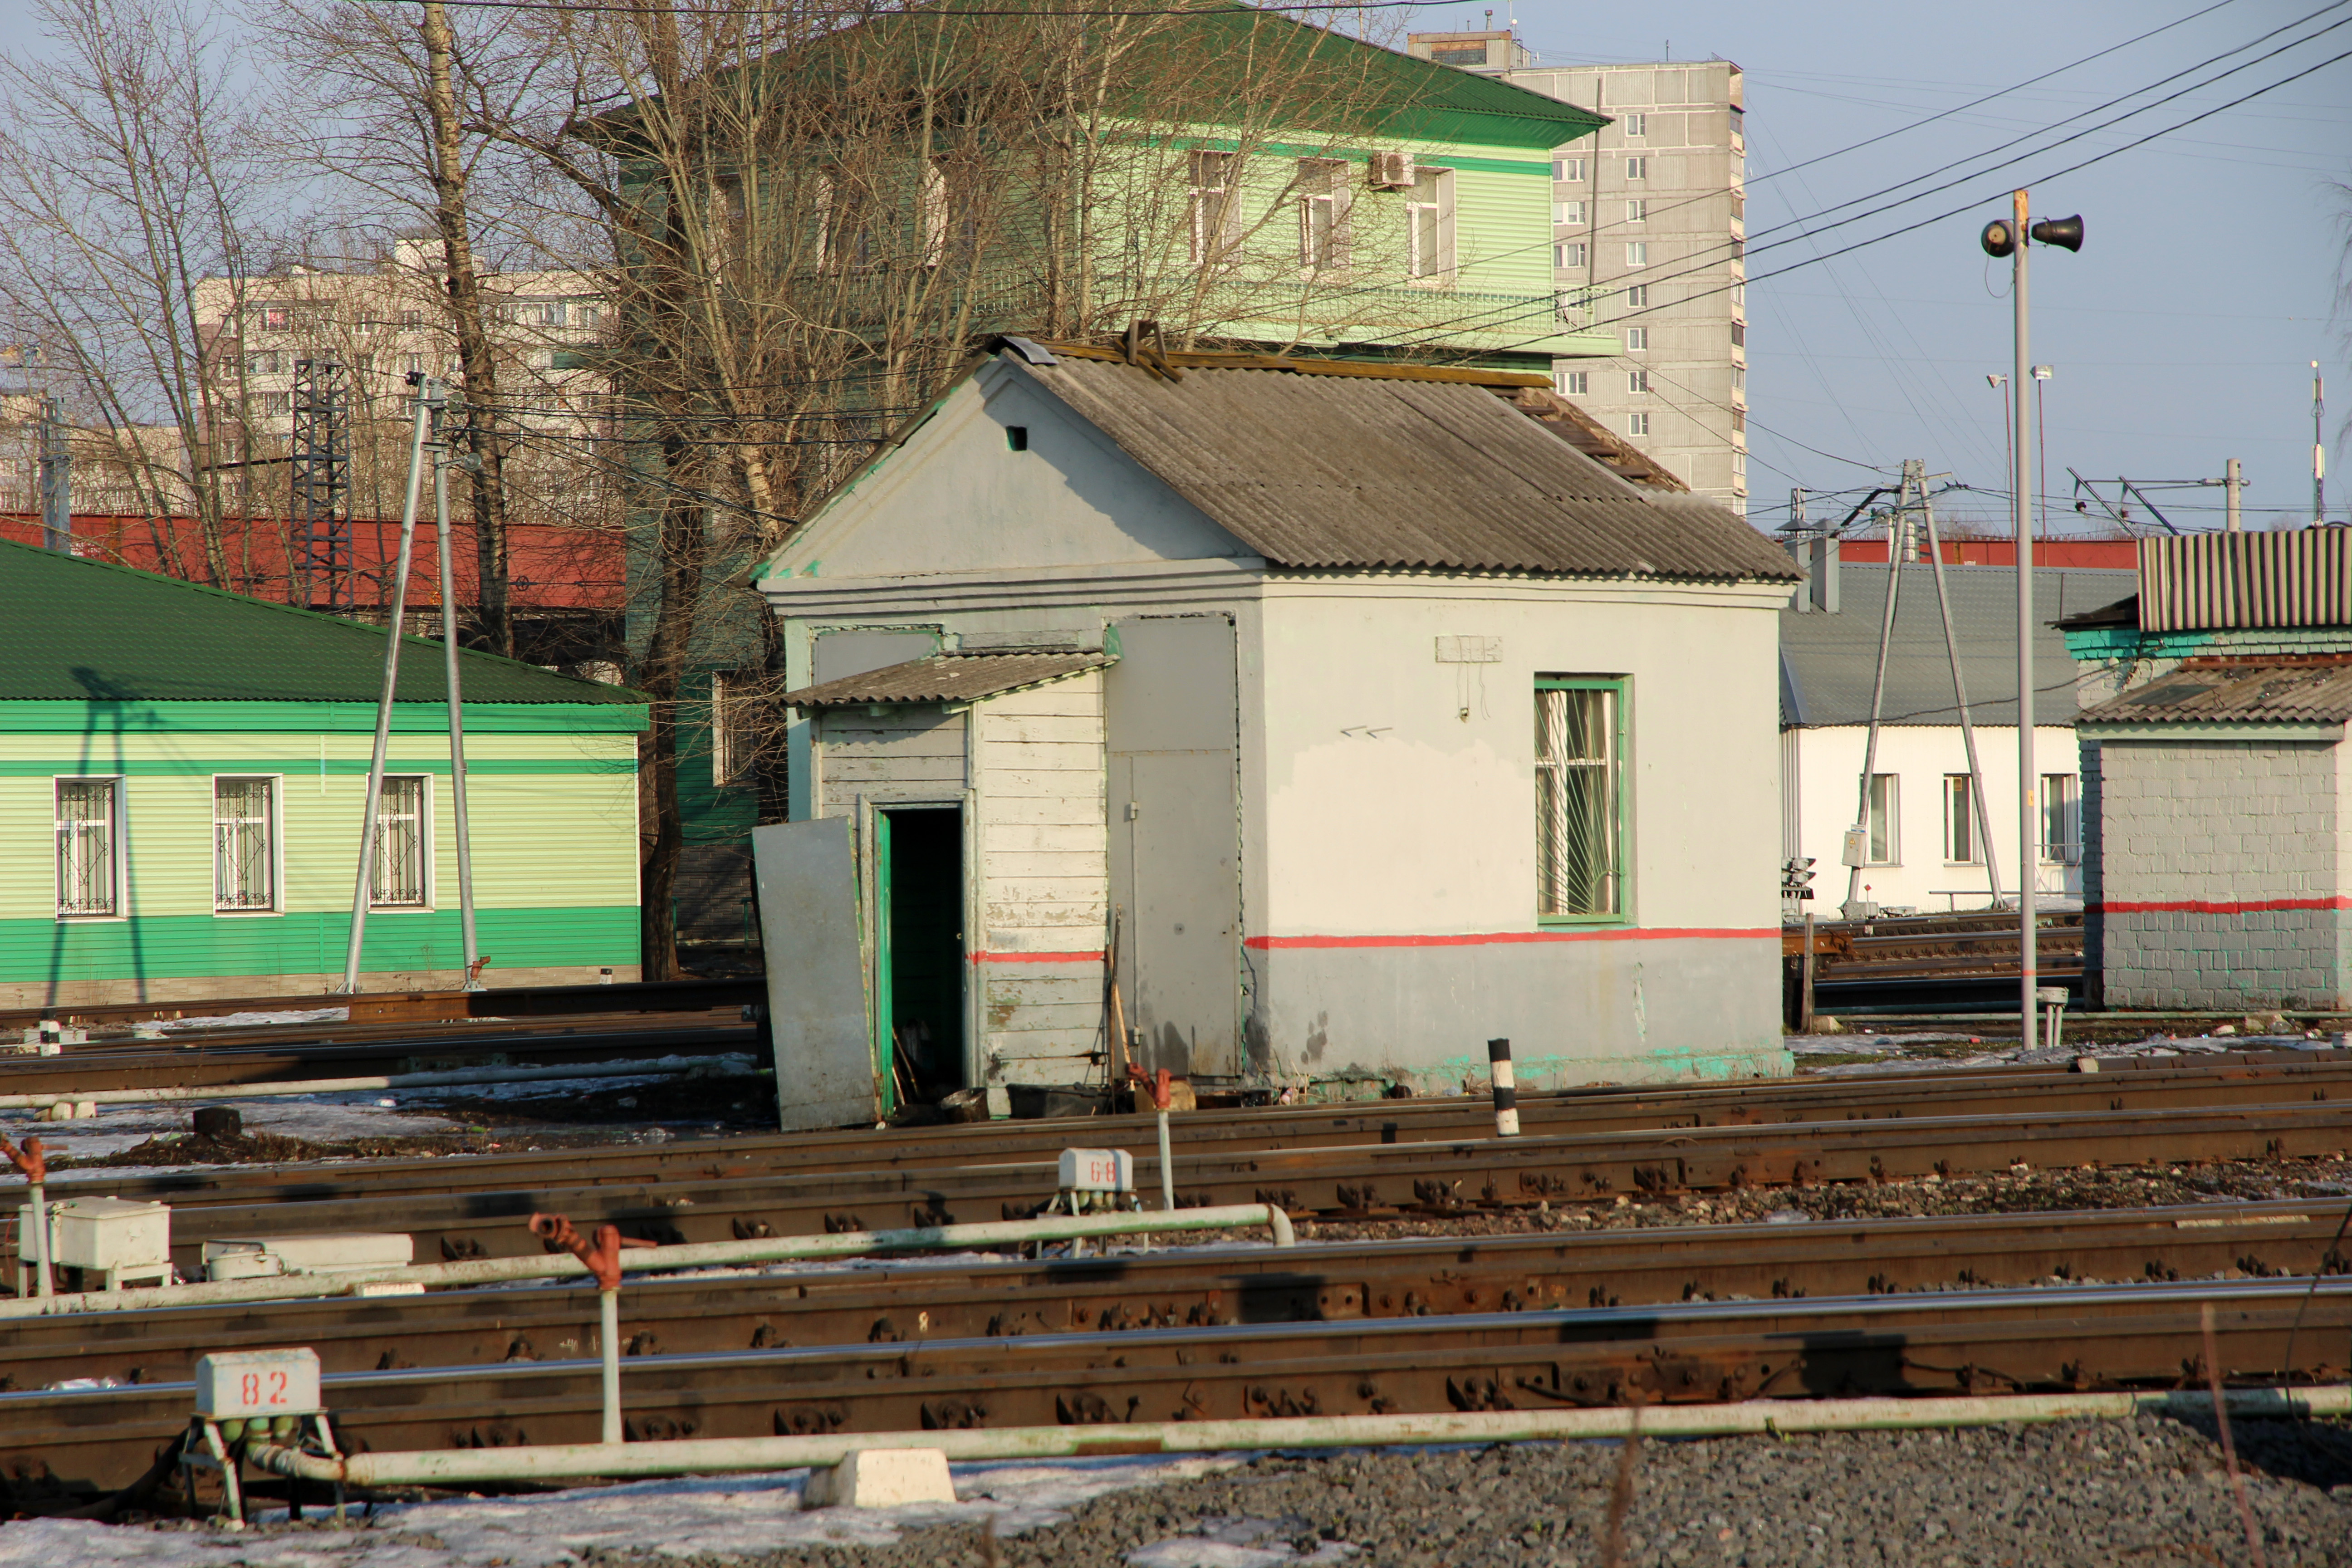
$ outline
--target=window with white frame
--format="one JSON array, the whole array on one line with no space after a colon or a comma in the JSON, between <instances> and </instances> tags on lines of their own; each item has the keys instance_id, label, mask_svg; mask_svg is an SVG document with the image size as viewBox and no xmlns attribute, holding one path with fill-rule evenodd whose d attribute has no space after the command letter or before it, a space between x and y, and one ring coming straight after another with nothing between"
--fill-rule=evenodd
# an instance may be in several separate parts
<instances>
[{"instance_id":1,"label":"window with white frame","mask_svg":"<svg viewBox=\"0 0 2352 1568\"><path fill-rule=\"evenodd\" d=\"M1556 225L1578 226L1584 223L1584 204L1580 201L1559 201L1554 203L1555 212L1554 221Z\"/></svg>"},{"instance_id":2,"label":"window with white frame","mask_svg":"<svg viewBox=\"0 0 2352 1568\"><path fill-rule=\"evenodd\" d=\"M1582 157L1555 159L1553 172L1555 180L1565 183L1581 183L1585 178L1585 161Z\"/></svg>"},{"instance_id":3,"label":"window with white frame","mask_svg":"<svg viewBox=\"0 0 2352 1568\"><path fill-rule=\"evenodd\" d=\"M265 331L285 331L289 329L291 311L289 307L276 305L262 306L259 313L261 329Z\"/></svg>"},{"instance_id":4,"label":"window with white frame","mask_svg":"<svg viewBox=\"0 0 2352 1568\"><path fill-rule=\"evenodd\" d=\"M1649 371L1645 368L1635 368L1628 372L1628 392L1632 395L1647 395L1650 390Z\"/></svg>"},{"instance_id":5,"label":"window with white frame","mask_svg":"<svg viewBox=\"0 0 2352 1568\"><path fill-rule=\"evenodd\" d=\"M1943 800L1944 818L1943 849L1945 862L1955 865L1972 865L1983 862L1975 814L1975 794L1971 778L1967 773L1944 774Z\"/></svg>"},{"instance_id":6,"label":"window with white frame","mask_svg":"<svg viewBox=\"0 0 2352 1568\"><path fill-rule=\"evenodd\" d=\"M1624 345L1628 352L1645 352L1649 347L1649 329L1645 326L1630 326L1624 330L1623 338Z\"/></svg>"},{"instance_id":7,"label":"window with white frame","mask_svg":"<svg viewBox=\"0 0 2352 1568\"><path fill-rule=\"evenodd\" d=\"M427 775L385 775L376 814L372 902L376 908L423 908L428 904L428 859L430 827Z\"/></svg>"},{"instance_id":8,"label":"window with white frame","mask_svg":"<svg viewBox=\"0 0 2352 1568\"><path fill-rule=\"evenodd\" d=\"M2045 864L2075 865L2082 861L2080 785L2079 776L2072 773L2044 773L2041 777L2042 859Z\"/></svg>"},{"instance_id":9,"label":"window with white frame","mask_svg":"<svg viewBox=\"0 0 2352 1568\"><path fill-rule=\"evenodd\" d=\"M1892 773L1872 773L1867 793L1865 865L1891 865L1900 863L1901 852L1899 827L1899 777Z\"/></svg>"},{"instance_id":10,"label":"window with white frame","mask_svg":"<svg viewBox=\"0 0 2352 1568\"><path fill-rule=\"evenodd\" d=\"M1190 255L1194 266L1224 265L1240 237L1240 211L1234 184L1238 172L1238 153L1195 151L1190 154L1189 177Z\"/></svg>"},{"instance_id":11,"label":"window with white frame","mask_svg":"<svg viewBox=\"0 0 2352 1568\"><path fill-rule=\"evenodd\" d=\"M1643 112L1633 112L1624 115L1621 122L1623 134L1629 138L1638 138L1646 136L1646 114Z\"/></svg>"},{"instance_id":12,"label":"window with white frame","mask_svg":"<svg viewBox=\"0 0 2352 1568\"><path fill-rule=\"evenodd\" d=\"M741 786L754 783L754 768L761 743L763 710L760 698L762 681L757 673L714 675L712 684L710 723L711 781L714 787Z\"/></svg>"},{"instance_id":13,"label":"window with white frame","mask_svg":"<svg viewBox=\"0 0 2352 1568\"><path fill-rule=\"evenodd\" d=\"M236 777L215 776L214 795L215 905L216 912L273 910L277 905L276 833L277 780L270 776Z\"/></svg>"},{"instance_id":14,"label":"window with white frame","mask_svg":"<svg viewBox=\"0 0 2352 1568\"><path fill-rule=\"evenodd\" d=\"M1648 202L1645 198L1628 199L1626 205L1625 222L1630 225L1639 225L1646 222Z\"/></svg>"},{"instance_id":15,"label":"window with white frame","mask_svg":"<svg viewBox=\"0 0 2352 1568\"><path fill-rule=\"evenodd\" d=\"M1303 159L1298 162L1297 180L1300 267L1307 271L1345 270L1349 265L1351 184L1349 164L1343 160Z\"/></svg>"},{"instance_id":16,"label":"window with white frame","mask_svg":"<svg viewBox=\"0 0 2352 1568\"><path fill-rule=\"evenodd\" d=\"M1648 307L1649 286L1645 284L1629 285L1624 290L1625 305L1628 310L1641 310Z\"/></svg>"},{"instance_id":17,"label":"window with white frame","mask_svg":"<svg viewBox=\"0 0 2352 1568\"><path fill-rule=\"evenodd\" d=\"M1557 268L1570 269L1580 269L1586 265L1586 246L1580 242L1562 242L1555 245L1555 265Z\"/></svg>"},{"instance_id":18,"label":"window with white frame","mask_svg":"<svg viewBox=\"0 0 2352 1568\"><path fill-rule=\"evenodd\" d=\"M1449 276L1454 270L1454 225L1453 170L1417 168L1415 182L1406 199L1409 251L1408 272L1410 277L1436 279Z\"/></svg>"},{"instance_id":19,"label":"window with white frame","mask_svg":"<svg viewBox=\"0 0 2352 1568\"><path fill-rule=\"evenodd\" d=\"M1538 916L1556 920L1622 918L1627 909L1622 801L1624 742L1624 681L1613 679L1538 676L1535 698L1535 776L1538 821Z\"/></svg>"},{"instance_id":20,"label":"window with white frame","mask_svg":"<svg viewBox=\"0 0 2352 1568\"><path fill-rule=\"evenodd\" d=\"M1642 181L1646 179L1647 168L1647 156L1632 156L1625 160L1625 176L1628 181Z\"/></svg>"},{"instance_id":21,"label":"window with white frame","mask_svg":"<svg viewBox=\"0 0 2352 1568\"><path fill-rule=\"evenodd\" d=\"M1651 434L1651 417L1648 412L1638 412L1628 415L1628 436L1645 437Z\"/></svg>"},{"instance_id":22,"label":"window with white frame","mask_svg":"<svg viewBox=\"0 0 2352 1568\"><path fill-rule=\"evenodd\" d=\"M1649 246L1647 241L1632 241L1625 244L1625 265L1630 268L1646 267L1649 263Z\"/></svg>"},{"instance_id":23,"label":"window with white frame","mask_svg":"<svg viewBox=\"0 0 2352 1568\"><path fill-rule=\"evenodd\" d=\"M1589 395L1590 380L1590 371L1576 370L1556 372L1555 378L1557 388L1561 395L1580 396Z\"/></svg>"},{"instance_id":24,"label":"window with white frame","mask_svg":"<svg viewBox=\"0 0 2352 1568\"><path fill-rule=\"evenodd\" d=\"M112 917L119 912L119 854L121 779L113 777L58 779L54 782L57 910L59 917Z\"/></svg>"}]
</instances>

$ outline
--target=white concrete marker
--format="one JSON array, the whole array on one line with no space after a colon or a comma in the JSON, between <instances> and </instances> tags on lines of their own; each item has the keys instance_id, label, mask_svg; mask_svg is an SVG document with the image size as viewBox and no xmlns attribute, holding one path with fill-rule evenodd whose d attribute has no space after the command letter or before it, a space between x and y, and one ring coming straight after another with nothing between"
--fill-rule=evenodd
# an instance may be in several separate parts
<instances>
[{"instance_id":1,"label":"white concrete marker","mask_svg":"<svg viewBox=\"0 0 2352 1568\"><path fill-rule=\"evenodd\" d=\"M812 1469L803 1495L803 1507L812 1509L829 1506L886 1508L921 1503L953 1503L956 1500L945 1451L933 1447L866 1448L851 1452L834 1466Z\"/></svg>"},{"instance_id":2,"label":"white concrete marker","mask_svg":"<svg viewBox=\"0 0 2352 1568\"><path fill-rule=\"evenodd\" d=\"M1517 1136L1521 1131L1516 1104L1515 1074L1508 1038L1495 1038L1487 1041L1496 1135L1502 1137Z\"/></svg>"}]
</instances>

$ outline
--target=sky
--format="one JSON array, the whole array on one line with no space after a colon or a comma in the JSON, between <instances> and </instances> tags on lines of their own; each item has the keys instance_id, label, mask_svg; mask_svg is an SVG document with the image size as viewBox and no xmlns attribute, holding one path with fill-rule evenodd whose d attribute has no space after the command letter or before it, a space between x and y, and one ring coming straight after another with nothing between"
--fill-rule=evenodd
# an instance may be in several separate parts
<instances>
[{"instance_id":1,"label":"sky","mask_svg":"<svg viewBox=\"0 0 2352 1568\"><path fill-rule=\"evenodd\" d=\"M2080 172L2047 179L2059 169L2352 48L2352 5L2231 0L2153 38L1963 113L1799 170L1790 167L2023 81L2212 5L2214 0L1979 0L1969 5L1676 2L1633 7L1517 0L1518 36L1549 64L1725 58L1743 68L1748 127L1750 517L1768 528L1782 521L1791 485L1829 492L1867 484L1913 456L1963 482L2006 489L2002 396L1983 379L2012 362L2008 265L1984 257L1977 234L2026 184L2035 216L2083 215L2086 238L2079 255L2037 246L2031 265L2032 362L2053 367L2043 392L2052 510L2071 513L2069 466L2095 480L2220 479L2231 456L2243 460L2248 527L2307 522L2311 514L2311 368L2316 358L2328 380L2328 516L2352 518L2350 314L2336 305L2352 183L2352 59ZM2040 129L2316 12L2317 18L2223 67L2333 24L2325 37L2119 126L1869 221L1761 252L1771 229ZM1768 279L1777 268L1971 202L1965 215ZM2219 488L2154 497L2181 526L2219 526ZM1414 11L1416 31L1485 26L1481 3ZM2006 500L1951 495L1938 513L2005 520ZM1496 26L1512 17L1511 0L1495 0Z\"/></svg>"}]
</instances>

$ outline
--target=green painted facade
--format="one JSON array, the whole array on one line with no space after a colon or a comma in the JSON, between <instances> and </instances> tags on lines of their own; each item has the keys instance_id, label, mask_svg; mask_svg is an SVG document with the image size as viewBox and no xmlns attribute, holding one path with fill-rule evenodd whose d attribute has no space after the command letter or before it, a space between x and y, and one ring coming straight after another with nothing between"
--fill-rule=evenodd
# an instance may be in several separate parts
<instances>
[{"instance_id":1,"label":"green painted facade","mask_svg":"<svg viewBox=\"0 0 2352 1568\"><path fill-rule=\"evenodd\" d=\"M373 731L385 638L383 630L67 556L0 542L0 1008L319 993L341 983ZM470 653L463 657L466 689L496 698L464 704L478 948L493 985L635 977L639 958L637 752L646 711L638 694ZM425 777L423 902L371 912L362 965L363 989L449 986L463 981L442 647L406 640L386 773ZM259 839L269 863L264 907L230 909L215 868L217 780L268 779L269 807ZM72 908L60 781L110 781L100 910Z\"/></svg>"}]
</instances>

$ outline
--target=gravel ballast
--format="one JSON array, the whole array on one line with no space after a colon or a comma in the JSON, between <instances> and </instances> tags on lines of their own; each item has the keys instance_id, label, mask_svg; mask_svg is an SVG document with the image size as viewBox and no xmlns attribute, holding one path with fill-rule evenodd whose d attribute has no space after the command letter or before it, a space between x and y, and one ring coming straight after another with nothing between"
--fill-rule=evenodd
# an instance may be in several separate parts
<instances>
[{"instance_id":1,"label":"gravel ballast","mask_svg":"<svg viewBox=\"0 0 2352 1568\"><path fill-rule=\"evenodd\" d=\"M1367 1568L1469 1568L1487 1564L1964 1565L1970 1568L2040 1568L2053 1564L2242 1564L2252 1560L2220 1446L2191 1424L2147 1415L2136 1420L2017 1427L1638 1443L1528 1444L1483 1448L1262 1457L1221 1476L1097 1499L1057 1525L997 1540L966 1524L914 1531L888 1547L795 1549L746 1560L759 1568L940 1568L968 1564L1015 1568L1260 1568L1343 1561ZM2352 1430L2336 1423L2238 1423L2235 1431L2249 1500L2272 1568L2352 1563ZM1622 1479L1630 1484L1612 1553L1612 1500ZM591 1561L614 1566L650 1560L604 1551Z\"/></svg>"}]
</instances>

